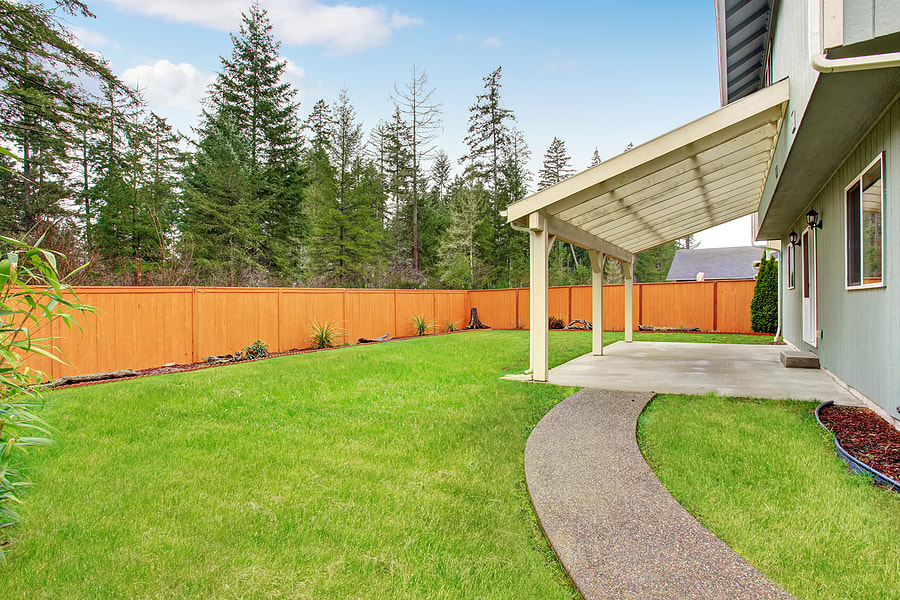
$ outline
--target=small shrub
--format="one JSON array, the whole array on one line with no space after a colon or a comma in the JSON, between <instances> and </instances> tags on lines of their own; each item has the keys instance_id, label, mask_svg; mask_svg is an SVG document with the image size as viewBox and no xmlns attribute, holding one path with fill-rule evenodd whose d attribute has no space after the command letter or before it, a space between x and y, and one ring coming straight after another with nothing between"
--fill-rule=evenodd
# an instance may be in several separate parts
<instances>
[{"instance_id":1,"label":"small shrub","mask_svg":"<svg viewBox=\"0 0 900 600\"><path fill-rule=\"evenodd\" d=\"M318 349L327 348L337 346L339 342L343 337L343 332L334 322L330 321L318 322L320 321L313 321L312 326L313 332L310 338L310 347Z\"/></svg>"},{"instance_id":2,"label":"small shrub","mask_svg":"<svg viewBox=\"0 0 900 600\"><path fill-rule=\"evenodd\" d=\"M416 336L424 336L433 329L433 324L427 317L423 316L414 315L412 319L416 333Z\"/></svg>"},{"instance_id":3,"label":"small shrub","mask_svg":"<svg viewBox=\"0 0 900 600\"><path fill-rule=\"evenodd\" d=\"M549 316L549 329L553 329L558 330L564 329L565 325L562 319L554 316Z\"/></svg>"},{"instance_id":4,"label":"small shrub","mask_svg":"<svg viewBox=\"0 0 900 600\"><path fill-rule=\"evenodd\" d=\"M778 263L774 258L769 260L764 256L761 260L750 308L751 316L751 327L754 332L761 333L775 333L777 329L778 303Z\"/></svg>"},{"instance_id":5,"label":"small shrub","mask_svg":"<svg viewBox=\"0 0 900 600\"><path fill-rule=\"evenodd\" d=\"M258 339L253 344L244 348L244 357L246 360L250 360L268 357L269 356L268 345Z\"/></svg>"},{"instance_id":6,"label":"small shrub","mask_svg":"<svg viewBox=\"0 0 900 600\"><path fill-rule=\"evenodd\" d=\"M445 323L445 331L448 332L453 332L458 331L460 330L458 326L456 321L448 320Z\"/></svg>"}]
</instances>

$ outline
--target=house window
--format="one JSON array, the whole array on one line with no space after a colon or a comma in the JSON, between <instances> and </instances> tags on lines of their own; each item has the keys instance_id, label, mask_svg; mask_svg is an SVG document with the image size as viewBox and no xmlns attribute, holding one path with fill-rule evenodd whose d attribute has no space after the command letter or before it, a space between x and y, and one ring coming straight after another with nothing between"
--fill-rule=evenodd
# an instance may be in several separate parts
<instances>
[{"instance_id":1,"label":"house window","mask_svg":"<svg viewBox=\"0 0 900 600\"><path fill-rule=\"evenodd\" d=\"M796 246L793 244L789 244L785 255L787 283L787 289L795 289L795 256Z\"/></svg>"},{"instance_id":2,"label":"house window","mask_svg":"<svg viewBox=\"0 0 900 600\"><path fill-rule=\"evenodd\" d=\"M883 272L884 241L883 236L884 193L883 184L883 152L845 189L846 215L846 279L848 288L880 287L884 285Z\"/></svg>"}]
</instances>

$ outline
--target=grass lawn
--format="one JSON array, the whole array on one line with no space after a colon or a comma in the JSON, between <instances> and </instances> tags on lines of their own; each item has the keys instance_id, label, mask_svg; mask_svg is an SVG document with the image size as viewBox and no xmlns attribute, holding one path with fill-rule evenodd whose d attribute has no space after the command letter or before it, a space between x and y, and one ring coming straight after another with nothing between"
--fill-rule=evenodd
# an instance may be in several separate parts
<instances>
[{"instance_id":1,"label":"grass lawn","mask_svg":"<svg viewBox=\"0 0 900 600\"><path fill-rule=\"evenodd\" d=\"M544 413L575 390L498 380L503 373L521 373L528 364L528 332L471 332L284 357L244 364L57 391L49 394L42 415L57 428L58 448L31 456L28 467L36 486L27 493L25 522L0 535L14 536L0 580L3 598L172 598L195 597L284 598L570 598L575 594L536 525L524 485L523 452L528 433ZM553 366L590 351L590 332L550 332L550 361ZM635 339L725 341L725 336L689 334L636 334ZM623 337L610 333L608 343Z\"/></svg>"},{"instance_id":2,"label":"grass lawn","mask_svg":"<svg viewBox=\"0 0 900 600\"><path fill-rule=\"evenodd\" d=\"M836 455L831 440L815 421L813 403L765 401L711 397L658 396L639 418L638 439L646 459L673 496L709 529L798 599L900 599L900 495L873 487L864 477L851 475Z\"/></svg>"}]
</instances>

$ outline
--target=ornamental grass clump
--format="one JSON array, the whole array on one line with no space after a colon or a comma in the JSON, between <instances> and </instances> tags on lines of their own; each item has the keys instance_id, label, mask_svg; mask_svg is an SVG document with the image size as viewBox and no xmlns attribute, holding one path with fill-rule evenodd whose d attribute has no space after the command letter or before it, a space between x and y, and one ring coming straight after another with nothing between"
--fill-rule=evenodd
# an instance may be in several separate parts
<instances>
[{"instance_id":1,"label":"ornamental grass clump","mask_svg":"<svg viewBox=\"0 0 900 600\"><path fill-rule=\"evenodd\" d=\"M310 348L321 349L338 346L343 337L343 331L334 322L330 321L318 322L320 321L313 321L312 326L313 331L310 337Z\"/></svg>"},{"instance_id":2,"label":"ornamental grass clump","mask_svg":"<svg viewBox=\"0 0 900 600\"><path fill-rule=\"evenodd\" d=\"M412 318L413 324L416 332L416 336L421 337L427 335L429 331L433 330L433 324L427 317L423 316L414 315Z\"/></svg>"}]
</instances>

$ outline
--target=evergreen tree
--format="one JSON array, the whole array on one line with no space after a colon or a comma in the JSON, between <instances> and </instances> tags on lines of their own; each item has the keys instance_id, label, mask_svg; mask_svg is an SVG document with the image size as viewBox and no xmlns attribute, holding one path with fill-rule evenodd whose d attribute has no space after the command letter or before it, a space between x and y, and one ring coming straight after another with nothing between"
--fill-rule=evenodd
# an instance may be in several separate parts
<instances>
[{"instance_id":1,"label":"evergreen tree","mask_svg":"<svg viewBox=\"0 0 900 600\"><path fill-rule=\"evenodd\" d=\"M192 255L199 280L205 283L231 286L259 283L259 257L263 234L261 226L262 216L259 203L254 200L256 195L252 174L253 169L248 144L234 123L223 117L219 122L212 121L207 124L205 136L200 140L197 151L188 165L184 182L185 210L183 229L184 233L184 250Z\"/></svg>"},{"instance_id":2,"label":"evergreen tree","mask_svg":"<svg viewBox=\"0 0 900 600\"><path fill-rule=\"evenodd\" d=\"M501 216L496 224L496 247L492 255L492 271L491 286L512 287L527 285L529 274L528 234L513 230ZM531 154L522 132L513 128L510 133L510 141L505 152L501 171L502 176L499 194L499 204L504 208L526 196L532 179L532 174L526 167Z\"/></svg>"},{"instance_id":3,"label":"evergreen tree","mask_svg":"<svg viewBox=\"0 0 900 600\"><path fill-rule=\"evenodd\" d=\"M483 279L487 274L487 268L481 257L479 250L479 226L484 222L488 207L485 191L480 187L457 185L451 194L449 225L441 243L439 268L442 282L450 289L473 289L480 286Z\"/></svg>"},{"instance_id":4,"label":"evergreen tree","mask_svg":"<svg viewBox=\"0 0 900 600\"><path fill-rule=\"evenodd\" d=\"M589 167L593 167L598 165L602 162L597 148L595 146L595 149L592 155L591 160Z\"/></svg>"},{"instance_id":5,"label":"evergreen tree","mask_svg":"<svg viewBox=\"0 0 900 600\"><path fill-rule=\"evenodd\" d=\"M311 171L310 202L315 204L311 212L313 243L310 248L311 264L314 273L327 283L342 286L366 286L371 279L376 262L376 250L382 234L376 223L374 205L381 188L378 175L373 164L365 159L362 150L362 125L358 122L347 92L343 90L340 95L331 126L323 130L328 132L328 142L313 139L313 147L316 163ZM324 109L318 112L317 121L323 124Z\"/></svg>"},{"instance_id":6,"label":"evergreen tree","mask_svg":"<svg viewBox=\"0 0 900 600\"><path fill-rule=\"evenodd\" d=\"M778 264L775 258L768 259L763 255L757 277L753 296L750 307L751 315L751 326L754 332L774 334L777 330L778 320Z\"/></svg>"},{"instance_id":7,"label":"evergreen tree","mask_svg":"<svg viewBox=\"0 0 900 600\"><path fill-rule=\"evenodd\" d=\"M262 240L253 246L259 248L258 263L262 269L292 281L301 275L303 256L303 242L308 234L308 222L302 210L305 175L300 163L302 145L298 114L297 90L283 80L287 62L277 55L281 43L274 39L267 12L257 1L243 14L239 34L231 34L233 49L230 59L221 58L222 68L211 88L198 133L204 137L226 120L240 131L248 150L252 181L253 201L257 206L254 212L261 220L254 229L261 232Z\"/></svg>"},{"instance_id":8,"label":"evergreen tree","mask_svg":"<svg viewBox=\"0 0 900 600\"><path fill-rule=\"evenodd\" d=\"M432 189L438 202L445 203L445 198L450 181L451 171L451 166L449 156L441 149L437 151L431 172Z\"/></svg>"},{"instance_id":9,"label":"evergreen tree","mask_svg":"<svg viewBox=\"0 0 900 600\"><path fill-rule=\"evenodd\" d=\"M649 250L640 253L635 257L634 274L634 280L639 283L658 282L665 281L670 267L676 251L678 247L677 241L672 241Z\"/></svg>"},{"instance_id":10,"label":"evergreen tree","mask_svg":"<svg viewBox=\"0 0 900 600\"><path fill-rule=\"evenodd\" d=\"M569 177L575 172L571 165L571 157L567 154L564 142L555 136L544 156L543 165L538 174L539 178L538 189L541 190L556 184Z\"/></svg>"},{"instance_id":11,"label":"evergreen tree","mask_svg":"<svg viewBox=\"0 0 900 600\"><path fill-rule=\"evenodd\" d=\"M25 233L41 223L41 229L58 226L49 222L66 216L75 192L70 174L73 169L76 132L89 121L97 99L72 81L99 81L134 96L111 72L103 60L79 47L71 34L62 23L66 17L94 17L79 0L58 0L51 8L38 3L0 0L0 114L0 139L20 147L21 160L7 166L15 182L0 201L10 216L0 227L11 233ZM46 244L56 238L52 236L44 239Z\"/></svg>"},{"instance_id":12,"label":"evergreen tree","mask_svg":"<svg viewBox=\"0 0 900 600\"><path fill-rule=\"evenodd\" d=\"M300 147L297 92L291 85L282 81L287 61L279 59L278 50L281 44L274 39L267 13L258 2L254 2L247 13L243 13L239 35L231 34L233 49L230 59L221 58L222 68L211 88L211 93L207 101L210 110L203 113L203 123L224 118L234 123L247 141L252 168L256 171L266 166L290 166L298 160Z\"/></svg>"},{"instance_id":13,"label":"evergreen tree","mask_svg":"<svg viewBox=\"0 0 900 600\"><path fill-rule=\"evenodd\" d=\"M470 114L465 142L469 149L467 154L460 159L460 164L466 164L466 174L472 179L490 187L492 207L497 211L498 194L501 177L501 166L504 150L509 140L509 130L507 122L516 121L512 111L502 107L500 103L501 85L500 81L502 67L499 67L484 79L484 92L477 96L475 104L469 108Z\"/></svg>"}]
</instances>

